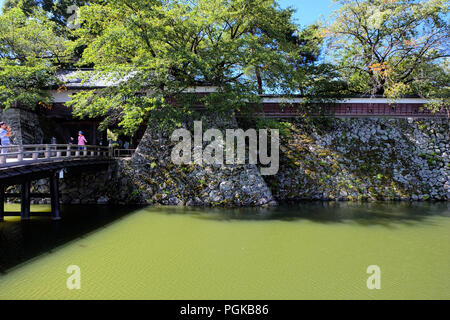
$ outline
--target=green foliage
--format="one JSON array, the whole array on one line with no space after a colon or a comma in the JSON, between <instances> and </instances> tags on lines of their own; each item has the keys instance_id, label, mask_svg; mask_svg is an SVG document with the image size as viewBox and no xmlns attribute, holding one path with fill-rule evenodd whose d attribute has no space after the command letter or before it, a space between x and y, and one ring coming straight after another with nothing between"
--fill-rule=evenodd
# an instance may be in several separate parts
<instances>
[{"instance_id":1,"label":"green foliage","mask_svg":"<svg viewBox=\"0 0 450 320\"><path fill-rule=\"evenodd\" d=\"M259 117L261 118L256 118L255 128L258 129L272 129L279 130L280 136L286 138L291 138L292 135L291 130L292 124L288 122L281 121L274 119Z\"/></svg>"},{"instance_id":2,"label":"green foliage","mask_svg":"<svg viewBox=\"0 0 450 320\"><path fill-rule=\"evenodd\" d=\"M55 75L56 70L55 65L59 62L63 62L66 58L65 53L67 41L53 33L54 22L50 21L46 15L39 11L35 11L31 17L26 15L20 8L13 8L0 15L0 64L0 107L8 108L15 104L21 104L34 108L38 103L47 104L51 101L47 91L48 87L57 83Z\"/></svg>"},{"instance_id":3,"label":"green foliage","mask_svg":"<svg viewBox=\"0 0 450 320\"><path fill-rule=\"evenodd\" d=\"M130 196L130 200L137 199L140 194L140 191L138 189L134 189L131 193Z\"/></svg>"},{"instance_id":4,"label":"green foliage","mask_svg":"<svg viewBox=\"0 0 450 320\"><path fill-rule=\"evenodd\" d=\"M427 125L423 124L419 124L419 126L418 126L421 131L423 131L427 130Z\"/></svg>"},{"instance_id":5,"label":"green foliage","mask_svg":"<svg viewBox=\"0 0 450 320\"><path fill-rule=\"evenodd\" d=\"M91 1L81 0L60 0L56 1L50 0L5 0L3 7L3 11L6 11L12 8L20 7L26 15L32 16L35 10L38 9L43 11L47 13L47 15L52 21L56 23L59 30L63 30L67 25L69 18L73 17L75 12L71 9L75 6L79 7L87 4L101 1L89 0Z\"/></svg>"},{"instance_id":6,"label":"green foliage","mask_svg":"<svg viewBox=\"0 0 450 320\"><path fill-rule=\"evenodd\" d=\"M448 14L449 6L448 1L442 0L334 0L342 5L334 15L332 22L322 30L322 36L328 39L329 52L333 57L341 76L349 85L349 93L363 93L383 95L392 99L396 99L404 95L418 95L428 98L438 98L428 107L437 110L449 104L448 44L449 40Z\"/></svg>"},{"instance_id":7,"label":"green foliage","mask_svg":"<svg viewBox=\"0 0 450 320\"><path fill-rule=\"evenodd\" d=\"M427 161L428 165L432 166L433 165L440 163L444 162L443 161L442 158L436 153L434 152L430 154L421 153L419 156L421 158Z\"/></svg>"},{"instance_id":8,"label":"green foliage","mask_svg":"<svg viewBox=\"0 0 450 320\"><path fill-rule=\"evenodd\" d=\"M103 126L118 125L129 135L142 123L152 117L162 126L172 127L180 125L180 118L194 114L196 105L204 105L209 110L224 116L236 111L251 113L260 103L259 93L267 92L294 93L309 93L318 92L311 89L326 78L317 71L315 78L310 76L315 69L321 41L317 34L317 25L298 32L298 27L292 23L292 9L281 10L274 0L208 0L182 1L112 0L102 4L96 3L80 8L81 28L73 32L74 47L86 47L79 65L94 65L97 79L110 80L115 86L92 92L79 93L70 104L74 109L75 115L82 117L102 116L107 118ZM186 94L187 90L200 86L212 87L217 91L209 95L195 97Z\"/></svg>"},{"instance_id":9,"label":"green foliage","mask_svg":"<svg viewBox=\"0 0 450 320\"><path fill-rule=\"evenodd\" d=\"M117 141L118 139L118 134L108 129L107 130L107 138L108 140Z\"/></svg>"}]
</instances>

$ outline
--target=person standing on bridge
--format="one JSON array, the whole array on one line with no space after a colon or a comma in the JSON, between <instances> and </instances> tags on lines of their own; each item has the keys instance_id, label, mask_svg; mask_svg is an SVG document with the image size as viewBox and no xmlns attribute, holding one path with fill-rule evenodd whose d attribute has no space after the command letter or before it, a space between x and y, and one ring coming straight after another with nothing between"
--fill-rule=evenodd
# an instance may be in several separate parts
<instances>
[{"instance_id":1,"label":"person standing on bridge","mask_svg":"<svg viewBox=\"0 0 450 320\"><path fill-rule=\"evenodd\" d=\"M4 146L9 146L11 143L10 139L11 135L11 127L7 127L6 123L4 122L0 122L0 137L1 145ZM8 148L2 148L1 153L6 153L8 152Z\"/></svg>"},{"instance_id":2,"label":"person standing on bridge","mask_svg":"<svg viewBox=\"0 0 450 320\"><path fill-rule=\"evenodd\" d=\"M78 140L78 150L84 150L85 146L87 142L86 138L84 136L82 131L79 131Z\"/></svg>"}]
</instances>

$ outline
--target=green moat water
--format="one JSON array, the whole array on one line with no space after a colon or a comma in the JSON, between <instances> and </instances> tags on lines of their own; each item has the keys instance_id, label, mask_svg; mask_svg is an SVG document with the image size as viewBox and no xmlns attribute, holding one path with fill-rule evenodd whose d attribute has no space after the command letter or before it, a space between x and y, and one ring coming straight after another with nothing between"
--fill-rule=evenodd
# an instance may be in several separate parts
<instances>
[{"instance_id":1,"label":"green moat water","mask_svg":"<svg viewBox=\"0 0 450 320\"><path fill-rule=\"evenodd\" d=\"M154 207L129 209L123 208L77 206L63 207L63 221L55 222L39 217L23 223L17 217L7 217L0 227L0 299L422 299L450 299L450 203L402 203L395 204L319 203L300 203L271 209L197 209ZM78 265L81 270L81 290L68 290L66 286L67 275L66 270L69 265ZM365 272L369 265L378 265L381 269L381 290L369 290L365 284L369 275ZM48 206L36 206L33 210L48 211Z\"/></svg>"}]
</instances>

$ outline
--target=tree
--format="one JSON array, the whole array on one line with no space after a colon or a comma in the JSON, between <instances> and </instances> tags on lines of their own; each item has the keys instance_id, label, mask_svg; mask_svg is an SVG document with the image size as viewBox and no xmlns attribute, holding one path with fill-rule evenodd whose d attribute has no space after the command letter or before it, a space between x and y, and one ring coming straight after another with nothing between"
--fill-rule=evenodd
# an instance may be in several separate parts
<instances>
[{"instance_id":1,"label":"tree","mask_svg":"<svg viewBox=\"0 0 450 320\"><path fill-rule=\"evenodd\" d=\"M215 112L242 111L253 102L259 102L258 92L295 92L298 88L298 74L312 64L308 59L314 60L318 45L312 45L309 38L302 39L293 33L299 28L291 22L292 10L281 10L274 0L198 0L194 1L130 0L112 0L102 4L92 4L81 8L81 28L73 32L78 39L77 45L86 45L81 64L94 64L97 79L108 80L115 85L99 90L83 92L74 96L71 104L74 108L74 113L79 116L106 116L105 126L118 123L126 132L131 133L145 120L150 117L160 119L160 123L177 123L179 117L193 112L193 106L200 104ZM206 96L185 95L186 90L200 85L215 87L217 91Z\"/></svg>"},{"instance_id":2,"label":"tree","mask_svg":"<svg viewBox=\"0 0 450 320\"><path fill-rule=\"evenodd\" d=\"M67 40L54 35L54 22L50 21L44 13L36 11L29 17L19 8L13 8L0 15L0 106L5 109L17 104L25 105L34 108L38 103L47 104L51 102L48 92L48 87L57 84L55 73L57 64L62 63L67 59L66 50Z\"/></svg>"},{"instance_id":3,"label":"tree","mask_svg":"<svg viewBox=\"0 0 450 320\"><path fill-rule=\"evenodd\" d=\"M71 29L78 28L78 14L80 6L88 5L92 3L100 3L106 0L60 0L56 1L50 0L5 0L3 7L3 13L13 8L20 8L26 16L33 17L36 11L46 14L47 18L55 24L52 25L53 31L57 36L65 38L72 41L77 39L71 31ZM72 57L72 59L66 61L64 65L58 66L63 69L72 69L77 61L81 58L85 46L72 46L70 50ZM84 65L83 67L89 68L92 65Z\"/></svg>"},{"instance_id":4,"label":"tree","mask_svg":"<svg viewBox=\"0 0 450 320\"><path fill-rule=\"evenodd\" d=\"M57 28L66 27L68 23L70 18L74 17L76 13L75 7L80 7L95 1L77 0L60 0L56 1L50 0L5 0L3 7L3 12L8 10L19 6L23 11L27 15L32 15L37 8L49 14L49 19L57 23Z\"/></svg>"},{"instance_id":5,"label":"tree","mask_svg":"<svg viewBox=\"0 0 450 320\"><path fill-rule=\"evenodd\" d=\"M449 97L448 87L449 27L447 23L449 4L444 0L334 0L341 4L340 8L334 15L332 21L323 31L323 36L328 38L328 47L342 77L349 83L350 92L380 95L395 99L403 95L419 95L425 97Z\"/></svg>"}]
</instances>

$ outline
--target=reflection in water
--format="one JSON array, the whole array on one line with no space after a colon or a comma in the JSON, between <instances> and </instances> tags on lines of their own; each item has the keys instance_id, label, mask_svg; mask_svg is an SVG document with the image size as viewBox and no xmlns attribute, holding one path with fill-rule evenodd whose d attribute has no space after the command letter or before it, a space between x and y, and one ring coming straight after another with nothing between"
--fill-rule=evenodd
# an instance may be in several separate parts
<instances>
[{"instance_id":1,"label":"reflection in water","mask_svg":"<svg viewBox=\"0 0 450 320\"><path fill-rule=\"evenodd\" d=\"M443 216L450 217L450 203L446 202L438 202L434 203L424 202L418 202L414 203L408 202L366 202L362 203L352 202L308 202L310 201L285 205L279 207L259 208L245 208L233 209L211 208L207 209L201 208L159 207L154 210L171 214L181 214L188 213L202 219L223 220L275 220L284 221L307 220L319 223L336 223L355 222L364 225L383 225L388 226L393 223L412 223L417 222L426 223L426 219L432 216Z\"/></svg>"},{"instance_id":2,"label":"reflection in water","mask_svg":"<svg viewBox=\"0 0 450 320\"><path fill-rule=\"evenodd\" d=\"M340 202L304 202L277 207L263 208L242 208L236 209L208 208L164 207L152 207L150 211L168 214L187 214L191 217L204 220L225 221L239 220L246 221L298 221L305 220L323 224L344 223L352 222L362 225L379 225L387 227L400 223L408 225L416 223L429 224L428 218L434 216L450 217L450 203L444 202L433 203L423 202L412 203L408 202L380 203L382 202L366 203ZM77 238L81 238L86 234L100 228L105 228L109 224L139 209L138 207L72 205L63 207L62 212L63 219L59 221L52 221L47 217L35 217L29 221L22 221L17 217L6 218L6 222L0 222L0 272L4 272L14 266L45 252L51 252L54 248ZM34 206L33 211L39 210L39 206Z\"/></svg>"},{"instance_id":3,"label":"reflection in water","mask_svg":"<svg viewBox=\"0 0 450 320\"><path fill-rule=\"evenodd\" d=\"M62 215L63 219L59 221L52 221L49 217L41 216L37 216L28 221L20 221L20 217L5 217L5 221L0 223L0 272L4 272L8 269L27 260L45 252L50 252L53 248L80 237L99 228L105 227L110 223L136 210L138 208L122 207L96 206L72 205L72 206L62 206ZM32 212L44 212L49 210L48 206L36 206L32 206ZM6 205L6 210L17 210L16 205ZM43 207L45 210L39 210Z\"/></svg>"},{"instance_id":4,"label":"reflection in water","mask_svg":"<svg viewBox=\"0 0 450 320\"><path fill-rule=\"evenodd\" d=\"M273 208L214 209L208 208L150 207L140 209L91 206L72 206L63 208L63 220L56 223L46 218L34 218L26 223L12 217L0 224L0 264L3 272L0 276L0 299L280 299L450 299L450 279L448 275L450 264L450 216L449 203L365 203L305 202ZM68 290L66 286L67 276L66 270L69 265L79 265L82 275L82 290ZM366 269L371 265L378 265L382 271L381 290L368 290Z\"/></svg>"}]
</instances>

